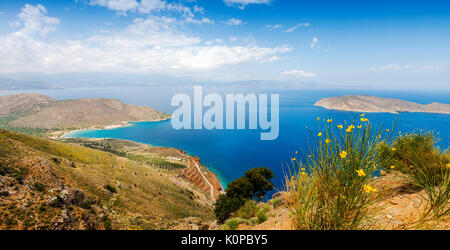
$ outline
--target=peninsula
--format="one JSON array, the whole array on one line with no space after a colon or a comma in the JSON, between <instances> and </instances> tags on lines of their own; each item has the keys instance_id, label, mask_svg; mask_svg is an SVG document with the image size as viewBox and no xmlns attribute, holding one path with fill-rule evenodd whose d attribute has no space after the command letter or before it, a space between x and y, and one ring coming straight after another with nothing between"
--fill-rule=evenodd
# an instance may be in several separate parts
<instances>
[{"instance_id":1,"label":"peninsula","mask_svg":"<svg viewBox=\"0 0 450 250\"><path fill-rule=\"evenodd\" d=\"M411 112L450 114L450 105L441 103L433 103L425 105L399 99L375 97L376 96L360 95L349 95L347 96L343 96L327 98L322 99L315 103L315 106L318 106L333 110L351 111L373 113L388 113Z\"/></svg>"}]
</instances>

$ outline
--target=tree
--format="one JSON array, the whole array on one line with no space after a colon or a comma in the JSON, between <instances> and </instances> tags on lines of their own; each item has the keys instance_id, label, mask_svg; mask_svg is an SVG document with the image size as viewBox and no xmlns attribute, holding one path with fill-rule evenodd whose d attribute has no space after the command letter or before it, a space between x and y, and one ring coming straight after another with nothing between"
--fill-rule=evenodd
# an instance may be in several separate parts
<instances>
[{"instance_id":1,"label":"tree","mask_svg":"<svg viewBox=\"0 0 450 250\"><path fill-rule=\"evenodd\" d=\"M265 196L267 191L269 191L273 189L273 185L271 182L271 180L274 176L273 172L269 169L264 167L265 168L255 168L250 170L246 172L244 178L247 178L250 183L252 184L253 188L253 195L254 195L261 201L264 196Z\"/></svg>"},{"instance_id":2,"label":"tree","mask_svg":"<svg viewBox=\"0 0 450 250\"><path fill-rule=\"evenodd\" d=\"M229 219L231 214L236 211L245 204L246 200L244 198L237 196L232 196L225 194L221 194L216 201L214 207L215 205L214 211L216 219L220 224L222 224L228 219Z\"/></svg>"},{"instance_id":3,"label":"tree","mask_svg":"<svg viewBox=\"0 0 450 250\"><path fill-rule=\"evenodd\" d=\"M223 223L235 212L240 208L249 200L250 200L256 196L261 200L266 194L266 192L272 190L273 186L270 181L274 176L273 172L267 168L256 168L246 172L244 176L230 183L225 191L225 194L220 195L214 205L215 207L214 212L219 223Z\"/></svg>"}]
</instances>

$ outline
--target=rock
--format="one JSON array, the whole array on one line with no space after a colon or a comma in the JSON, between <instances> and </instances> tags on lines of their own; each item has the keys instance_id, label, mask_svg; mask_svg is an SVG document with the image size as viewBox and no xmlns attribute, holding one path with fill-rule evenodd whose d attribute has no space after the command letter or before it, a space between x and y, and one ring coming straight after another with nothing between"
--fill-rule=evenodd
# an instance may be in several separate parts
<instances>
[{"instance_id":1,"label":"rock","mask_svg":"<svg viewBox=\"0 0 450 250\"><path fill-rule=\"evenodd\" d=\"M66 205L73 205L80 206L85 199L85 194L80 189L76 189L72 188L73 189L67 189L62 191L61 193L61 197Z\"/></svg>"}]
</instances>

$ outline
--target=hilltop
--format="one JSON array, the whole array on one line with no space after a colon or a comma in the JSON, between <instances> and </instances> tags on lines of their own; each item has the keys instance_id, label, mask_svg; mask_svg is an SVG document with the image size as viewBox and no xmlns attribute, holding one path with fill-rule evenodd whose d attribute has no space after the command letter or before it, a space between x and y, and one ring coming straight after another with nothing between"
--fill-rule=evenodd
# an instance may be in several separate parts
<instances>
[{"instance_id":1,"label":"hilltop","mask_svg":"<svg viewBox=\"0 0 450 250\"><path fill-rule=\"evenodd\" d=\"M0 129L0 229L126 229L130 228L155 229L184 228L193 222L198 227L212 220L212 202L206 193L178 176L179 172L163 168L158 164L149 164L113 154L78 145L34 137ZM133 145L126 142L121 142L124 146ZM170 151L159 149L164 151L170 155Z\"/></svg>"},{"instance_id":2,"label":"hilltop","mask_svg":"<svg viewBox=\"0 0 450 250\"><path fill-rule=\"evenodd\" d=\"M365 112L370 113L372 112L377 113L385 112L389 113L408 112L440 113L446 114L450 114L450 104L435 103L424 105L399 99L375 97L376 96L358 95L348 95L350 96L345 96L326 98L322 99L315 103L315 106L323 107L327 109L347 111Z\"/></svg>"},{"instance_id":3,"label":"hilltop","mask_svg":"<svg viewBox=\"0 0 450 250\"><path fill-rule=\"evenodd\" d=\"M138 106L126 104L114 99L95 98L71 100L58 100L39 94L18 94L20 95L0 96L0 105L1 111L0 116L9 127L36 129L65 129L97 127L103 127L113 125L122 124L127 122L152 121L167 119L168 115L145 106Z\"/></svg>"}]
</instances>

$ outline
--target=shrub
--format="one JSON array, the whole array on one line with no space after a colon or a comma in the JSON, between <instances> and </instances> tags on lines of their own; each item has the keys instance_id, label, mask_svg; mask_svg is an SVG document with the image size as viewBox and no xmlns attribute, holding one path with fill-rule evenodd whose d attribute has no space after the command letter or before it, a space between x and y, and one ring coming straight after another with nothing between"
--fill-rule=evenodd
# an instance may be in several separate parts
<instances>
[{"instance_id":1,"label":"shrub","mask_svg":"<svg viewBox=\"0 0 450 250\"><path fill-rule=\"evenodd\" d=\"M46 190L46 186L44 184L37 182L35 182L33 186L36 191L40 192L44 192Z\"/></svg>"},{"instance_id":2,"label":"shrub","mask_svg":"<svg viewBox=\"0 0 450 250\"><path fill-rule=\"evenodd\" d=\"M236 217L238 217L246 219L250 219L256 216L256 215L259 210L259 208L258 208L253 200L248 200L245 204L245 205L240 208L236 213Z\"/></svg>"},{"instance_id":3,"label":"shrub","mask_svg":"<svg viewBox=\"0 0 450 250\"><path fill-rule=\"evenodd\" d=\"M433 213L436 218L439 218L450 213L450 168L446 166L450 161L450 155L448 150L443 152L434 147L436 137L430 132L420 132L420 133L401 136L397 138L390 144L385 142L379 146L379 161L383 163L382 167L388 170L394 167L409 176L414 187L424 190L428 206L424 214L424 218Z\"/></svg>"},{"instance_id":4,"label":"shrub","mask_svg":"<svg viewBox=\"0 0 450 250\"><path fill-rule=\"evenodd\" d=\"M272 200L272 204L274 207L278 207L280 205L281 201L279 198L276 198Z\"/></svg>"},{"instance_id":5,"label":"shrub","mask_svg":"<svg viewBox=\"0 0 450 250\"><path fill-rule=\"evenodd\" d=\"M112 193L117 193L117 189L113 186L108 184L108 186L107 184L104 188Z\"/></svg>"},{"instance_id":6,"label":"shrub","mask_svg":"<svg viewBox=\"0 0 450 250\"><path fill-rule=\"evenodd\" d=\"M290 196L287 202L289 208L294 217L294 224L296 229L311 230L340 230L359 229L364 227L362 222L370 219L369 209L378 196L376 190L369 185L369 180L376 170L376 148L382 137L381 129L374 128L363 115L359 123L356 119L347 126L335 124L330 119L317 134L310 133L314 139L310 147L310 152L304 163L295 157L291 159L293 167L286 178L286 185L287 191Z\"/></svg>"},{"instance_id":7,"label":"shrub","mask_svg":"<svg viewBox=\"0 0 450 250\"><path fill-rule=\"evenodd\" d=\"M257 214L257 220L258 224L260 224L266 221L267 221L267 217L266 212L264 209L262 209L258 211Z\"/></svg>"},{"instance_id":8,"label":"shrub","mask_svg":"<svg viewBox=\"0 0 450 250\"><path fill-rule=\"evenodd\" d=\"M226 221L223 227L224 230L236 230L240 224L248 224L248 221L242 218L233 218Z\"/></svg>"}]
</instances>

